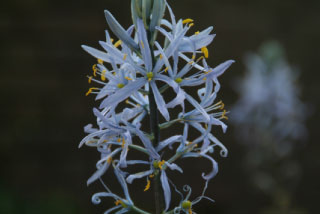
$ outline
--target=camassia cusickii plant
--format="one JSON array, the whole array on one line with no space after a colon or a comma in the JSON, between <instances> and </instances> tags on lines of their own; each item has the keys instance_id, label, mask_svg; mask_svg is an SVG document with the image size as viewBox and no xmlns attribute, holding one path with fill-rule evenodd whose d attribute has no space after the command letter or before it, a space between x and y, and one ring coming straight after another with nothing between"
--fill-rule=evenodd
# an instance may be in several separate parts
<instances>
[{"instance_id":1,"label":"camassia cusickii plant","mask_svg":"<svg viewBox=\"0 0 320 214\"><path fill-rule=\"evenodd\" d=\"M95 95L100 107L92 109L97 119L97 125L88 124L84 129L88 134L80 143L79 147L83 146L96 147L101 156L96 165L97 170L87 181L88 185L94 182L101 182L105 190L93 195L92 202L96 204L101 203L101 198L108 197L115 201L115 205L109 208L105 213L157 213L185 213L189 214L193 213L193 206L203 199L213 200L205 196L208 183L218 172L218 165L212 156L217 153L226 158L228 152L224 145L211 132L213 126L220 126L225 133L227 127L223 121L226 117L227 112L222 101L216 101L217 94L220 88L218 77L224 73L234 61L230 60L224 62L215 67L210 67L206 61L209 56L208 46L216 36L210 32L214 29L210 27L201 31L195 31L193 20L189 18L177 20L166 0L131 0L131 8L133 25L126 29L122 27L109 11L105 10L105 15L110 31L106 30L106 41L99 41L102 51L83 45L82 48L97 59L97 64L93 64L93 75L88 77L88 82L94 86L88 90L87 95ZM191 200L191 185L186 185L180 190L176 185L167 175L168 170L176 170L183 174L183 170L175 161L188 158L201 158L206 159L212 163L212 168L209 173L203 173L199 176L199 180L204 182L203 193ZM151 187L154 192L155 198L147 203L155 203L155 209L147 212L143 207L136 206L128 191L136 188L132 183L137 179L144 179L146 183L145 192ZM108 170L112 170L119 183L119 188L112 187L117 190L122 189L123 195L116 194L109 188L107 180L103 176ZM166 139L161 139L161 135L167 129L181 125L181 132ZM179 194L182 200L177 204L172 203L173 192ZM130 174L128 170L134 170L137 165L144 166L145 170ZM135 159L130 159L130 152L142 153ZM188 134L191 129L197 130L198 136ZM141 126L143 119L149 124L148 128ZM192 96L187 93L196 90L198 96ZM165 11L169 12L169 19L164 19ZM116 37L111 39L110 32Z\"/></svg>"}]
</instances>

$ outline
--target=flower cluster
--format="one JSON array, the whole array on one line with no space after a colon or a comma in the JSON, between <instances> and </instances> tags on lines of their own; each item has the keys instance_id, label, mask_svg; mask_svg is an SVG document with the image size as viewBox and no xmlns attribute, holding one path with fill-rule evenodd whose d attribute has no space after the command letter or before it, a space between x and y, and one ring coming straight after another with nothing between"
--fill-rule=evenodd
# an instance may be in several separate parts
<instances>
[{"instance_id":1,"label":"flower cluster","mask_svg":"<svg viewBox=\"0 0 320 214\"><path fill-rule=\"evenodd\" d=\"M168 4L164 0L144 1L138 1L132 0L132 15L134 24L127 29L123 28L116 20L109 11L105 11L105 16L110 29L119 40L115 41L106 30L106 41L99 41L103 51L83 45L82 48L97 59L98 63L93 66L93 75L88 77L89 83L94 83L98 86L90 88L86 95L95 94L100 103L99 109L94 108L93 112L97 119L97 129L90 124L85 127L85 132L89 134L81 141L79 147L85 145L97 148L101 155L100 160L96 163L97 170L87 181L88 185L98 180L104 184L106 192L96 193L92 198L93 203L100 203L100 197L110 197L114 199L116 205L105 212L127 213L133 210L139 213L148 213L135 206L129 194L128 185L136 179L147 179L146 192L151 186L150 180L158 176L161 184L165 204L163 211L167 213L192 213L192 206L200 201L204 196L208 183L218 173L218 166L215 160L209 155L218 147L222 156L227 156L227 150L224 146L211 132L212 126L220 126L225 133L227 127L222 120L227 119L223 101L216 102L216 97L220 87L218 77L235 61L229 60L213 68L207 64L206 59L209 55L207 47L212 41L215 35L211 34L212 27L187 35L194 24L192 19L177 20ZM193 201L189 200L191 188L185 185L184 190L188 194L183 196L181 202L170 211L171 203L172 188L179 192L166 173L168 169L183 172L182 168L175 163L178 159L204 157L212 163L212 170L209 174L202 173L205 184L204 193ZM124 197L114 194L103 182L101 177L110 168L112 168L124 192ZM183 133L159 141L159 132L168 128L177 123L184 125ZM144 165L147 170L130 175L125 169L136 165ZM141 152L146 157L139 160L132 160L128 158L129 151ZM141 122L147 117L152 118L150 124L152 132L148 133L141 126ZM193 97L187 93L187 87L198 87L198 98ZM188 133L191 128L197 130L200 136L194 139ZM163 159L167 149L175 150L175 154L167 159ZM164 95L170 90L174 92L174 98L168 101ZM158 124L157 116L154 112L159 112L165 120L163 124ZM181 110L174 119L170 112L173 108ZM170 14L170 21L162 17L167 8ZM162 35L164 41L162 47L156 39ZM186 102L193 108L187 111Z\"/></svg>"}]
</instances>

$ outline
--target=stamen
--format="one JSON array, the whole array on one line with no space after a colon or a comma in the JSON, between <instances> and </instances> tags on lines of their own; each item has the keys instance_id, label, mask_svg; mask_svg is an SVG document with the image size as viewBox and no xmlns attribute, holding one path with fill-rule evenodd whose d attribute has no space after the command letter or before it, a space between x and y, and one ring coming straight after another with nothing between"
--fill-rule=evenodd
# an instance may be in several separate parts
<instances>
[{"instance_id":1,"label":"stamen","mask_svg":"<svg viewBox=\"0 0 320 214\"><path fill-rule=\"evenodd\" d=\"M187 63L191 65L195 62L193 60L192 60Z\"/></svg>"},{"instance_id":2,"label":"stamen","mask_svg":"<svg viewBox=\"0 0 320 214\"><path fill-rule=\"evenodd\" d=\"M92 76L89 76L88 81L89 85L92 81Z\"/></svg>"},{"instance_id":3,"label":"stamen","mask_svg":"<svg viewBox=\"0 0 320 214\"><path fill-rule=\"evenodd\" d=\"M195 25L193 24L195 23L190 23L192 24L189 24L189 28L190 28Z\"/></svg>"},{"instance_id":4,"label":"stamen","mask_svg":"<svg viewBox=\"0 0 320 214\"><path fill-rule=\"evenodd\" d=\"M152 178L156 175L152 174L148 176L150 177L151 178Z\"/></svg>"},{"instance_id":5,"label":"stamen","mask_svg":"<svg viewBox=\"0 0 320 214\"><path fill-rule=\"evenodd\" d=\"M228 116L227 118L226 114L227 113L225 109L222 114L221 118L224 119L228 120Z\"/></svg>"},{"instance_id":6,"label":"stamen","mask_svg":"<svg viewBox=\"0 0 320 214\"><path fill-rule=\"evenodd\" d=\"M119 39L114 45L115 48L118 48L122 43L121 39L120 41Z\"/></svg>"},{"instance_id":7,"label":"stamen","mask_svg":"<svg viewBox=\"0 0 320 214\"><path fill-rule=\"evenodd\" d=\"M117 206L121 204L122 206L122 207L126 208L127 206L122 200L119 200L115 201L115 203L116 207Z\"/></svg>"},{"instance_id":8,"label":"stamen","mask_svg":"<svg viewBox=\"0 0 320 214\"><path fill-rule=\"evenodd\" d=\"M169 68L170 67L166 67L164 71L166 74L167 72Z\"/></svg>"},{"instance_id":9,"label":"stamen","mask_svg":"<svg viewBox=\"0 0 320 214\"><path fill-rule=\"evenodd\" d=\"M193 54L191 59L194 60L195 60L196 56L197 55Z\"/></svg>"},{"instance_id":10,"label":"stamen","mask_svg":"<svg viewBox=\"0 0 320 214\"><path fill-rule=\"evenodd\" d=\"M104 61L102 59L98 59L98 63L102 65Z\"/></svg>"},{"instance_id":11,"label":"stamen","mask_svg":"<svg viewBox=\"0 0 320 214\"><path fill-rule=\"evenodd\" d=\"M133 79L129 77L125 77L126 81L127 79L128 81L133 80Z\"/></svg>"},{"instance_id":12,"label":"stamen","mask_svg":"<svg viewBox=\"0 0 320 214\"><path fill-rule=\"evenodd\" d=\"M109 165L112 161L112 156L110 156L109 158L108 156L107 162Z\"/></svg>"},{"instance_id":13,"label":"stamen","mask_svg":"<svg viewBox=\"0 0 320 214\"><path fill-rule=\"evenodd\" d=\"M91 94L93 90L100 90L97 88L89 88L88 93L87 91L86 96L90 95Z\"/></svg>"},{"instance_id":14,"label":"stamen","mask_svg":"<svg viewBox=\"0 0 320 214\"><path fill-rule=\"evenodd\" d=\"M209 52L207 48L208 47L202 47L201 50L201 51L204 55L206 59L207 58L209 57Z\"/></svg>"},{"instance_id":15,"label":"stamen","mask_svg":"<svg viewBox=\"0 0 320 214\"><path fill-rule=\"evenodd\" d=\"M92 67L94 77L95 75L96 77L97 68L97 64L94 64Z\"/></svg>"},{"instance_id":16,"label":"stamen","mask_svg":"<svg viewBox=\"0 0 320 214\"><path fill-rule=\"evenodd\" d=\"M187 18L188 19L184 19L182 23L183 24L185 24L190 23L194 21L193 19Z\"/></svg>"},{"instance_id":17,"label":"stamen","mask_svg":"<svg viewBox=\"0 0 320 214\"><path fill-rule=\"evenodd\" d=\"M127 56L127 54L124 54L123 59L124 60L126 60Z\"/></svg>"},{"instance_id":18,"label":"stamen","mask_svg":"<svg viewBox=\"0 0 320 214\"><path fill-rule=\"evenodd\" d=\"M161 55L160 53L160 59L164 58L163 57L162 53Z\"/></svg>"},{"instance_id":19,"label":"stamen","mask_svg":"<svg viewBox=\"0 0 320 214\"><path fill-rule=\"evenodd\" d=\"M125 141L123 137L121 146L123 149L125 145Z\"/></svg>"},{"instance_id":20,"label":"stamen","mask_svg":"<svg viewBox=\"0 0 320 214\"><path fill-rule=\"evenodd\" d=\"M144 45L143 41L141 41L141 45L144 50Z\"/></svg>"},{"instance_id":21,"label":"stamen","mask_svg":"<svg viewBox=\"0 0 320 214\"><path fill-rule=\"evenodd\" d=\"M106 70L103 70L101 73L101 80L104 81L106 80L105 76L106 72Z\"/></svg>"},{"instance_id":22,"label":"stamen","mask_svg":"<svg viewBox=\"0 0 320 214\"><path fill-rule=\"evenodd\" d=\"M114 41L114 39L112 38L110 40L112 44Z\"/></svg>"},{"instance_id":23,"label":"stamen","mask_svg":"<svg viewBox=\"0 0 320 214\"><path fill-rule=\"evenodd\" d=\"M198 35L200 32L200 31L198 31L194 33L196 34L194 35Z\"/></svg>"},{"instance_id":24,"label":"stamen","mask_svg":"<svg viewBox=\"0 0 320 214\"><path fill-rule=\"evenodd\" d=\"M151 185L151 183L149 179L147 179L147 183L145 188L144 191L145 192L149 190Z\"/></svg>"}]
</instances>

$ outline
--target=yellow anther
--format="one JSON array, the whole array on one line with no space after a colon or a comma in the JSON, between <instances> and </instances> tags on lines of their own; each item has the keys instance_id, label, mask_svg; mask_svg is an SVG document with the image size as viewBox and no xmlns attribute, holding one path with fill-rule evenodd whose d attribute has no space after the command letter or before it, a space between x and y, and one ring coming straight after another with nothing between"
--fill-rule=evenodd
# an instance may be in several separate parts
<instances>
[{"instance_id":1,"label":"yellow anther","mask_svg":"<svg viewBox=\"0 0 320 214\"><path fill-rule=\"evenodd\" d=\"M194 60L195 60L196 56L197 55L193 54L191 59Z\"/></svg>"},{"instance_id":2,"label":"yellow anther","mask_svg":"<svg viewBox=\"0 0 320 214\"><path fill-rule=\"evenodd\" d=\"M189 24L190 29L193 25L194 27L194 23L190 23L192 24Z\"/></svg>"},{"instance_id":3,"label":"yellow anther","mask_svg":"<svg viewBox=\"0 0 320 214\"><path fill-rule=\"evenodd\" d=\"M164 71L166 74L167 72L169 68L170 67L166 67Z\"/></svg>"},{"instance_id":4,"label":"yellow anther","mask_svg":"<svg viewBox=\"0 0 320 214\"><path fill-rule=\"evenodd\" d=\"M185 24L190 23L194 21L193 19L187 18L188 19L184 19L182 23L183 24Z\"/></svg>"},{"instance_id":5,"label":"yellow anther","mask_svg":"<svg viewBox=\"0 0 320 214\"><path fill-rule=\"evenodd\" d=\"M219 109L222 110L224 109L225 105L221 100L221 105Z\"/></svg>"},{"instance_id":6,"label":"yellow anther","mask_svg":"<svg viewBox=\"0 0 320 214\"><path fill-rule=\"evenodd\" d=\"M86 96L90 95L91 94L93 90L98 90L98 88L89 88L88 93L87 91Z\"/></svg>"},{"instance_id":7,"label":"yellow anther","mask_svg":"<svg viewBox=\"0 0 320 214\"><path fill-rule=\"evenodd\" d=\"M189 207L188 212L190 214L192 214L192 209L190 208Z\"/></svg>"},{"instance_id":8,"label":"yellow anther","mask_svg":"<svg viewBox=\"0 0 320 214\"><path fill-rule=\"evenodd\" d=\"M104 81L106 80L105 76L106 72L106 70L103 70L101 73L101 80Z\"/></svg>"},{"instance_id":9,"label":"yellow anther","mask_svg":"<svg viewBox=\"0 0 320 214\"><path fill-rule=\"evenodd\" d=\"M144 50L144 45L143 41L141 41L141 45Z\"/></svg>"},{"instance_id":10,"label":"yellow anther","mask_svg":"<svg viewBox=\"0 0 320 214\"><path fill-rule=\"evenodd\" d=\"M107 162L109 165L112 161L112 156L110 156L109 158L108 156Z\"/></svg>"},{"instance_id":11,"label":"yellow anther","mask_svg":"<svg viewBox=\"0 0 320 214\"><path fill-rule=\"evenodd\" d=\"M121 138L118 138L117 141L119 144L121 142Z\"/></svg>"},{"instance_id":12,"label":"yellow anther","mask_svg":"<svg viewBox=\"0 0 320 214\"><path fill-rule=\"evenodd\" d=\"M123 137L121 146L123 149L125 145L125 141Z\"/></svg>"},{"instance_id":13,"label":"yellow anther","mask_svg":"<svg viewBox=\"0 0 320 214\"><path fill-rule=\"evenodd\" d=\"M127 206L122 200L119 200L115 201L115 203L116 207L117 206L121 204L122 206L122 207L126 208Z\"/></svg>"},{"instance_id":14,"label":"yellow anther","mask_svg":"<svg viewBox=\"0 0 320 214\"><path fill-rule=\"evenodd\" d=\"M179 77L180 78L176 78L175 81L175 82L179 84L180 83L184 80L183 79Z\"/></svg>"},{"instance_id":15,"label":"yellow anther","mask_svg":"<svg viewBox=\"0 0 320 214\"><path fill-rule=\"evenodd\" d=\"M136 104L137 108L138 107L142 106L140 104Z\"/></svg>"},{"instance_id":16,"label":"yellow anther","mask_svg":"<svg viewBox=\"0 0 320 214\"><path fill-rule=\"evenodd\" d=\"M205 74L207 74L213 71L210 69L208 71L204 71Z\"/></svg>"},{"instance_id":17,"label":"yellow anther","mask_svg":"<svg viewBox=\"0 0 320 214\"><path fill-rule=\"evenodd\" d=\"M205 122L204 127L206 129L208 129L208 126Z\"/></svg>"},{"instance_id":18,"label":"yellow anther","mask_svg":"<svg viewBox=\"0 0 320 214\"><path fill-rule=\"evenodd\" d=\"M129 100L127 98L125 101L126 104L129 104Z\"/></svg>"},{"instance_id":19,"label":"yellow anther","mask_svg":"<svg viewBox=\"0 0 320 214\"><path fill-rule=\"evenodd\" d=\"M227 118L226 113L227 113L226 110L224 110L221 117L223 118L221 119L225 119L228 120L228 116Z\"/></svg>"},{"instance_id":20,"label":"yellow anther","mask_svg":"<svg viewBox=\"0 0 320 214\"><path fill-rule=\"evenodd\" d=\"M101 59L96 60L98 61L98 63L102 65L104 61Z\"/></svg>"},{"instance_id":21,"label":"yellow anther","mask_svg":"<svg viewBox=\"0 0 320 214\"><path fill-rule=\"evenodd\" d=\"M160 59L164 58L163 57L162 53L161 55L160 53Z\"/></svg>"},{"instance_id":22,"label":"yellow anther","mask_svg":"<svg viewBox=\"0 0 320 214\"><path fill-rule=\"evenodd\" d=\"M156 175L152 174L148 176L150 177L151 178L152 178Z\"/></svg>"},{"instance_id":23,"label":"yellow anther","mask_svg":"<svg viewBox=\"0 0 320 214\"><path fill-rule=\"evenodd\" d=\"M119 88L123 88L125 85L122 83L118 83L120 84L117 84L118 89Z\"/></svg>"},{"instance_id":24,"label":"yellow anther","mask_svg":"<svg viewBox=\"0 0 320 214\"><path fill-rule=\"evenodd\" d=\"M162 171L162 167L165 163L165 160L159 161L157 161L157 160L153 162L153 167L157 169L161 169Z\"/></svg>"},{"instance_id":25,"label":"yellow anther","mask_svg":"<svg viewBox=\"0 0 320 214\"><path fill-rule=\"evenodd\" d=\"M162 171L162 167L165 163L165 160L161 160L163 161L159 162L159 167Z\"/></svg>"},{"instance_id":26,"label":"yellow anther","mask_svg":"<svg viewBox=\"0 0 320 214\"><path fill-rule=\"evenodd\" d=\"M123 59L124 60L126 60L127 56L127 54L124 54Z\"/></svg>"},{"instance_id":27,"label":"yellow anther","mask_svg":"<svg viewBox=\"0 0 320 214\"><path fill-rule=\"evenodd\" d=\"M200 31L198 31L194 33L196 34L194 35L198 35L200 32Z\"/></svg>"},{"instance_id":28,"label":"yellow anther","mask_svg":"<svg viewBox=\"0 0 320 214\"><path fill-rule=\"evenodd\" d=\"M97 69L97 65L95 63L92 67L94 77L95 76L96 76Z\"/></svg>"},{"instance_id":29,"label":"yellow anther","mask_svg":"<svg viewBox=\"0 0 320 214\"><path fill-rule=\"evenodd\" d=\"M120 41L119 39L114 45L115 48L118 48L122 43L121 39Z\"/></svg>"},{"instance_id":30,"label":"yellow anther","mask_svg":"<svg viewBox=\"0 0 320 214\"><path fill-rule=\"evenodd\" d=\"M203 80L206 81L207 79L207 77L204 77Z\"/></svg>"},{"instance_id":31,"label":"yellow anther","mask_svg":"<svg viewBox=\"0 0 320 214\"><path fill-rule=\"evenodd\" d=\"M208 47L202 47L201 50L201 51L204 55L206 59L207 58L209 57L209 52L207 48Z\"/></svg>"},{"instance_id":32,"label":"yellow anther","mask_svg":"<svg viewBox=\"0 0 320 214\"><path fill-rule=\"evenodd\" d=\"M127 79L128 81L133 80L133 79L129 77L125 77L126 81Z\"/></svg>"},{"instance_id":33,"label":"yellow anther","mask_svg":"<svg viewBox=\"0 0 320 214\"><path fill-rule=\"evenodd\" d=\"M147 75L148 81L151 81L154 75L153 72L148 72Z\"/></svg>"},{"instance_id":34,"label":"yellow anther","mask_svg":"<svg viewBox=\"0 0 320 214\"><path fill-rule=\"evenodd\" d=\"M91 75L88 79L88 80L89 85L92 81L92 77Z\"/></svg>"},{"instance_id":35,"label":"yellow anther","mask_svg":"<svg viewBox=\"0 0 320 214\"><path fill-rule=\"evenodd\" d=\"M193 60L192 60L187 63L191 65L195 62Z\"/></svg>"},{"instance_id":36,"label":"yellow anther","mask_svg":"<svg viewBox=\"0 0 320 214\"><path fill-rule=\"evenodd\" d=\"M110 40L112 44L114 41L114 39L112 38Z\"/></svg>"},{"instance_id":37,"label":"yellow anther","mask_svg":"<svg viewBox=\"0 0 320 214\"><path fill-rule=\"evenodd\" d=\"M148 191L150 189L151 183L149 179L148 178L147 183L145 187L144 192Z\"/></svg>"}]
</instances>

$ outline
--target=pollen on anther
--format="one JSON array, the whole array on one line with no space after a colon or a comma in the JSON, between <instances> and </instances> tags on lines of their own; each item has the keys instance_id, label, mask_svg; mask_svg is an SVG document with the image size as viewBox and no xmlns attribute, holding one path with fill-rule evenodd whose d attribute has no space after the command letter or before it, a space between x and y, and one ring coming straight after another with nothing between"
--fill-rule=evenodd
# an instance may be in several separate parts
<instances>
[{"instance_id":1,"label":"pollen on anther","mask_svg":"<svg viewBox=\"0 0 320 214\"><path fill-rule=\"evenodd\" d=\"M119 39L114 45L115 48L118 48L122 43L121 39L120 41Z\"/></svg>"},{"instance_id":2,"label":"pollen on anther","mask_svg":"<svg viewBox=\"0 0 320 214\"><path fill-rule=\"evenodd\" d=\"M128 81L133 80L133 79L129 77L125 77L126 81L127 79Z\"/></svg>"},{"instance_id":3,"label":"pollen on anther","mask_svg":"<svg viewBox=\"0 0 320 214\"><path fill-rule=\"evenodd\" d=\"M144 192L148 191L150 189L151 183L149 179L148 178L146 186L144 190Z\"/></svg>"},{"instance_id":4,"label":"pollen on anther","mask_svg":"<svg viewBox=\"0 0 320 214\"><path fill-rule=\"evenodd\" d=\"M92 81L92 77L93 78L91 75L88 79L88 80L89 85Z\"/></svg>"},{"instance_id":5,"label":"pollen on anther","mask_svg":"<svg viewBox=\"0 0 320 214\"><path fill-rule=\"evenodd\" d=\"M101 59L99 59L97 60L99 64L103 64L104 61Z\"/></svg>"},{"instance_id":6,"label":"pollen on anther","mask_svg":"<svg viewBox=\"0 0 320 214\"><path fill-rule=\"evenodd\" d=\"M184 19L182 23L183 24L185 24L190 23L194 21L193 19L187 18L188 19Z\"/></svg>"},{"instance_id":7,"label":"pollen on anther","mask_svg":"<svg viewBox=\"0 0 320 214\"><path fill-rule=\"evenodd\" d=\"M208 47L202 47L201 50L201 51L204 55L206 59L207 58L209 57L209 52L207 48Z\"/></svg>"},{"instance_id":8,"label":"pollen on anther","mask_svg":"<svg viewBox=\"0 0 320 214\"><path fill-rule=\"evenodd\" d=\"M194 26L194 23L190 23L189 26L190 27Z\"/></svg>"},{"instance_id":9,"label":"pollen on anther","mask_svg":"<svg viewBox=\"0 0 320 214\"><path fill-rule=\"evenodd\" d=\"M104 81L106 80L105 74L106 76L106 70L103 70L101 73L101 80Z\"/></svg>"}]
</instances>

